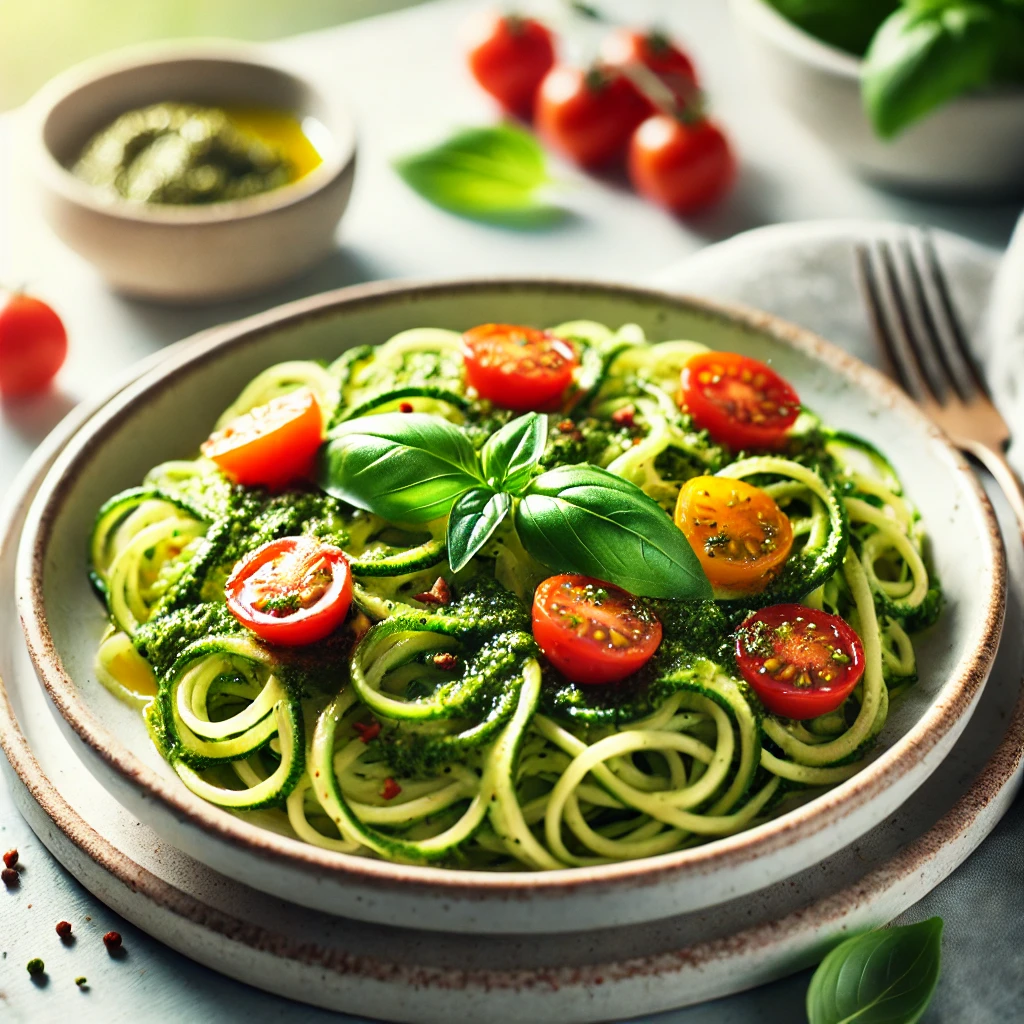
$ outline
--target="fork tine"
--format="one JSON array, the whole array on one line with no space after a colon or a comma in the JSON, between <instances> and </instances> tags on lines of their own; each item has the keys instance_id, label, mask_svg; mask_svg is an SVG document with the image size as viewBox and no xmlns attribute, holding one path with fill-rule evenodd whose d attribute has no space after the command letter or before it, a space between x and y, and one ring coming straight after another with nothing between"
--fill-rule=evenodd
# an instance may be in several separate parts
<instances>
[{"instance_id":1,"label":"fork tine","mask_svg":"<svg viewBox=\"0 0 1024 1024\"><path fill-rule=\"evenodd\" d=\"M953 300L945 273L940 262L932 234L926 229L918 229L913 234L914 264L920 279L923 294L939 343L937 348L955 388L962 400L969 401L976 393L987 394L987 390L978 372Z\"/></svg>"},{"instance_id":2,"label":"fork tine","mask_svg":"<svg viewBox=\"0 0 1024 1024\"><path fill-rule=\"evenodd\" d=\"M881 246L877 239L868 244L856 243L855 250L860 279L876 336L883 346L891 368L904 389L918 402L931 398L930 391L911 350L905 327L893 289L892 279L886 268Z\"/></svg>"}]
</instances>

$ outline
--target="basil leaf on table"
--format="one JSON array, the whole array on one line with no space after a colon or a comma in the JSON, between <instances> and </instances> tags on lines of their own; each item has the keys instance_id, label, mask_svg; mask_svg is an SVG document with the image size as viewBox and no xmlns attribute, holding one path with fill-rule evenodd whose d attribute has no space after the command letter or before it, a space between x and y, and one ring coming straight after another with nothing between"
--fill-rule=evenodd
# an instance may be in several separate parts
<instances>
[{"instance_id":1,"label":"basil leaf on table","mask_svg":"<svg viewBox=\"0 0 1024 1024\"><path fill-rule=\"evenodd\" d=\"M879 30L867 52L862 72L862 90L865 107L877 133L884 138L892 137L939 106L967 92L990 83L1000 56L1002 20L992 8L980 2L967 2L931 9L902 8L886 20Z\"/></svg>"},{"instance_id":2,"label":"basil leaf on table","mask_svg":"<svg viewBox=\"0 0 1024 1024\"><path fill-rule=\"evenodd\" d=\"M564 211L538 198L538 191L550 182L544 152L531 134L509 125L462 130L438 146L395 160L394 167L405 182L425 199L450 212L476 219L512 226L541 226L559 219Z\"/></svg>"},{"instance_id":3,"label":"basil leaf on table","mask_svg":"<svg viewBox=\"0 0 1024 1024\"><path fill-rule=\"evenodd\" d=\"M685 599L711 598L713 591L686 538L659 505L633 484L605 470L587 464L556 468L534 479L516 509L515 525L524 549L551 569L580 573L610 582L640 596Z\"/></svg>"},{"instance_id":4,"label":"basil leaf on table","mask_svg":"<svg viewBox=\"0 0 1024 1024\"><path fill-rule=\"evenodd\" d=\"M424 522L447 514L455 500L468 489L482 484L479 461L471 443L459 427L440 417L415 413L389 413L345 421L331 431L321 451L317 480L322 489L338 498L394 522Z\"/></svg>"},{"instance_id":5,"label":"basil leaf on table","mask_svg":"<svg viewBox=\"0 0 1024 1024\"><path fill-rule=\"evenodd\" d=\"M872 931L846 940L828 953L816 970L807 993L806 1007L809 1024L916 1024L928 1007L939 977L941 960L942 918L935 917L918 924Z\"/></svg>"},{"instance_id":6,"label":"basil leaf on table","mask_svg":"<svg viewBox=\"0 0 1024 1024\"><path fill-rule=\"evenodd\" d=\"M461 570L489 539L513 506L510 494L494 491L489 488L476 487L466 492L452 506L447 529L447 546L450 565L453 572Z\"/></svg>"},{"instance_id":7,"label":"basil leaf on table","mask_svg":"<svg viewBox=\"0 0 1024 1024\"><path fill-rule=\"evenodd\" d=\"M786 18L812 36L857 56L863 55L876 31L883 21L899 7L899 0L769 0L770 4Z\"/></svg>"},{"instance_id":8,"label":"basil leaf on table","mask_svg":"<svg viewBox=\"0 0 1024 1024\"><path fill-rule=\"evenodd\" d=\"M508 423L489 438L480 453L484 477L490 486L517 495L521 493L544 452L547 436L547 416L533 412L520 417Z\"/></svg>"}]
</instances>

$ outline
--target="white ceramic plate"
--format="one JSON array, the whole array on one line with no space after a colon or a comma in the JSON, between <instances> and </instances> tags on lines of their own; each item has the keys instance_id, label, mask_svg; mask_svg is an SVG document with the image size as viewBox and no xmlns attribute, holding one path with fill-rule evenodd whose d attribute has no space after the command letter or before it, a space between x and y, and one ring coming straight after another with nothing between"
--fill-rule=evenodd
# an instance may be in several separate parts
<instances>
[{"instance_id":1,"label":"white ceramic plate","mask_svg":"<svg viewBox=\"0 0 1024 1024\"><path fill-rule=\"evenodd\" d=\"M644 289L557 281L481 282L369 286L309 299L217 331L173 356L117 396L75 436L48 475L28 515L17 570L18 603L35 667L98 778L124 804L172 844L234 879L305 905L365 920L448 931L504 932L581 930L651 920L721 903L794 874L846 845L890 814L939 764L967 723L991 666L1001 627L1006 574L1003 553L991 508L970 471L932 425L884 377L809 334L763 314L718 308ZM401 329L422 324L461 328L491 319L548 324L581 316L609 323L639 322L653 339L685 337L770 360L831 423L875 442L891 455L912 499L921 505L948 603L941 625L918 642L921 683L892 712L872 764L852 779L781 819L693 850L631 863L540 874L485 874L389 864L315 849L209 806L186 790L150 745L138 716L106 693L90 669L105 618L86 581L83 553L95 510L107 496L138 481L151 464L193 452L220 411L256 372L283 358L329 358L348 345L381 341Z\"/></svg>"}]
</instances>

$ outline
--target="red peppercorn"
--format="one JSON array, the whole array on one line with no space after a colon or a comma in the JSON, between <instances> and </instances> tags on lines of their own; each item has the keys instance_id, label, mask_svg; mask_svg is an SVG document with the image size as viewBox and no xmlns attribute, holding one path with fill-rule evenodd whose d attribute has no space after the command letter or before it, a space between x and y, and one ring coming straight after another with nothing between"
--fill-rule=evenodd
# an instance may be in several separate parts
<instances>
[{"instance_id":1,"label":"red peppercorn","mask_svg":"<svg viewBox=\"0 0 1024 1024\"><path fill-rule=\"evenodd\" d=\"M12 868L4 868L0 873L0 879L7 888L12 888L18 886L20 882L20 877L17 871Z\"/></svg>"},{"instance_id":2,"label":"red peppercorn","mask_svg":"<svg viewBox=\"0 0 1024 1024\"><path fill-rule=\"evenodd\" d=\"M57 934L59 935L61 939L66 939L70 937L72 932L72 926L70 922L62 920L63 921L58 922L55 929Z\"/></svg>"},{"instance_id":3,"label":"red peppercorn","mask_svg":"<svg viewBox=\"0 0 1024 1024\"><path fill-rule=\"evenodd\" d=\"M413 405L407 401L402 401L399 407L400 412L405 413L412 413L414 409Z\"/></svg>"},{"instance_id":4,"label":"red peppercorn","mask_svg":"<svg viewBox=\"0 0 1024 1024\"><path fill-rule=\"evenodd\" d=\"M17 849L12 849L3 854L3 861L6 868L12 869L17 865L19 858L19 853Z\"/></svg>"},{"instance_id":5,"label":"red peppercorn","mask_svg":"<svg viewBox=\"0 0 1024 1024\"><path fill-rule=\"evenodd\" d=\"M631 427L634 425L636 410L634 406L631 404L616 410L611 416L611 420L616 426L623 427Z\"/></svg>"},{"instance_id":6,"label":"red peppercorn","mask_svg":"<svg viewBox=\"0 0 1024 1024\"><path fill-rule=\"evenodd\" d=\"M122 937L117 931L108 931L103 937L103 941L106 948L109 953L115 952L121 948L122 944Z\"/></svg>"}]
</instances>

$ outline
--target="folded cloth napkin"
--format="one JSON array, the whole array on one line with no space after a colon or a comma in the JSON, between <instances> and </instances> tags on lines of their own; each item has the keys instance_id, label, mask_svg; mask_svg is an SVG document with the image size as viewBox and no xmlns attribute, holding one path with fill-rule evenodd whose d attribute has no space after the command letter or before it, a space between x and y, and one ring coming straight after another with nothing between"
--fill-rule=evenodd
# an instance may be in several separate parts
<instances>
[{"instance_id":1,"label":"folded cloth napkin","mask_svg":"<svg viewBox=\"0 0 1024 1024\"><path fill-rule=\"evenodd\" d=\"M854 243L879 236L891 237L903 228L887 222L830 221L774 225L750 231L708 248L662 271L655 281L662 288L728 302L737 302L776 314L827 338L871 365L882 366L883 358L872 332L856 278ZM1009 453L1019 473L1024 473L1024 218L1004 258L997 251L952 234L935 231L936 245L960 318L994 398L1020 441Z\"/></svg>"}]
</instances>

